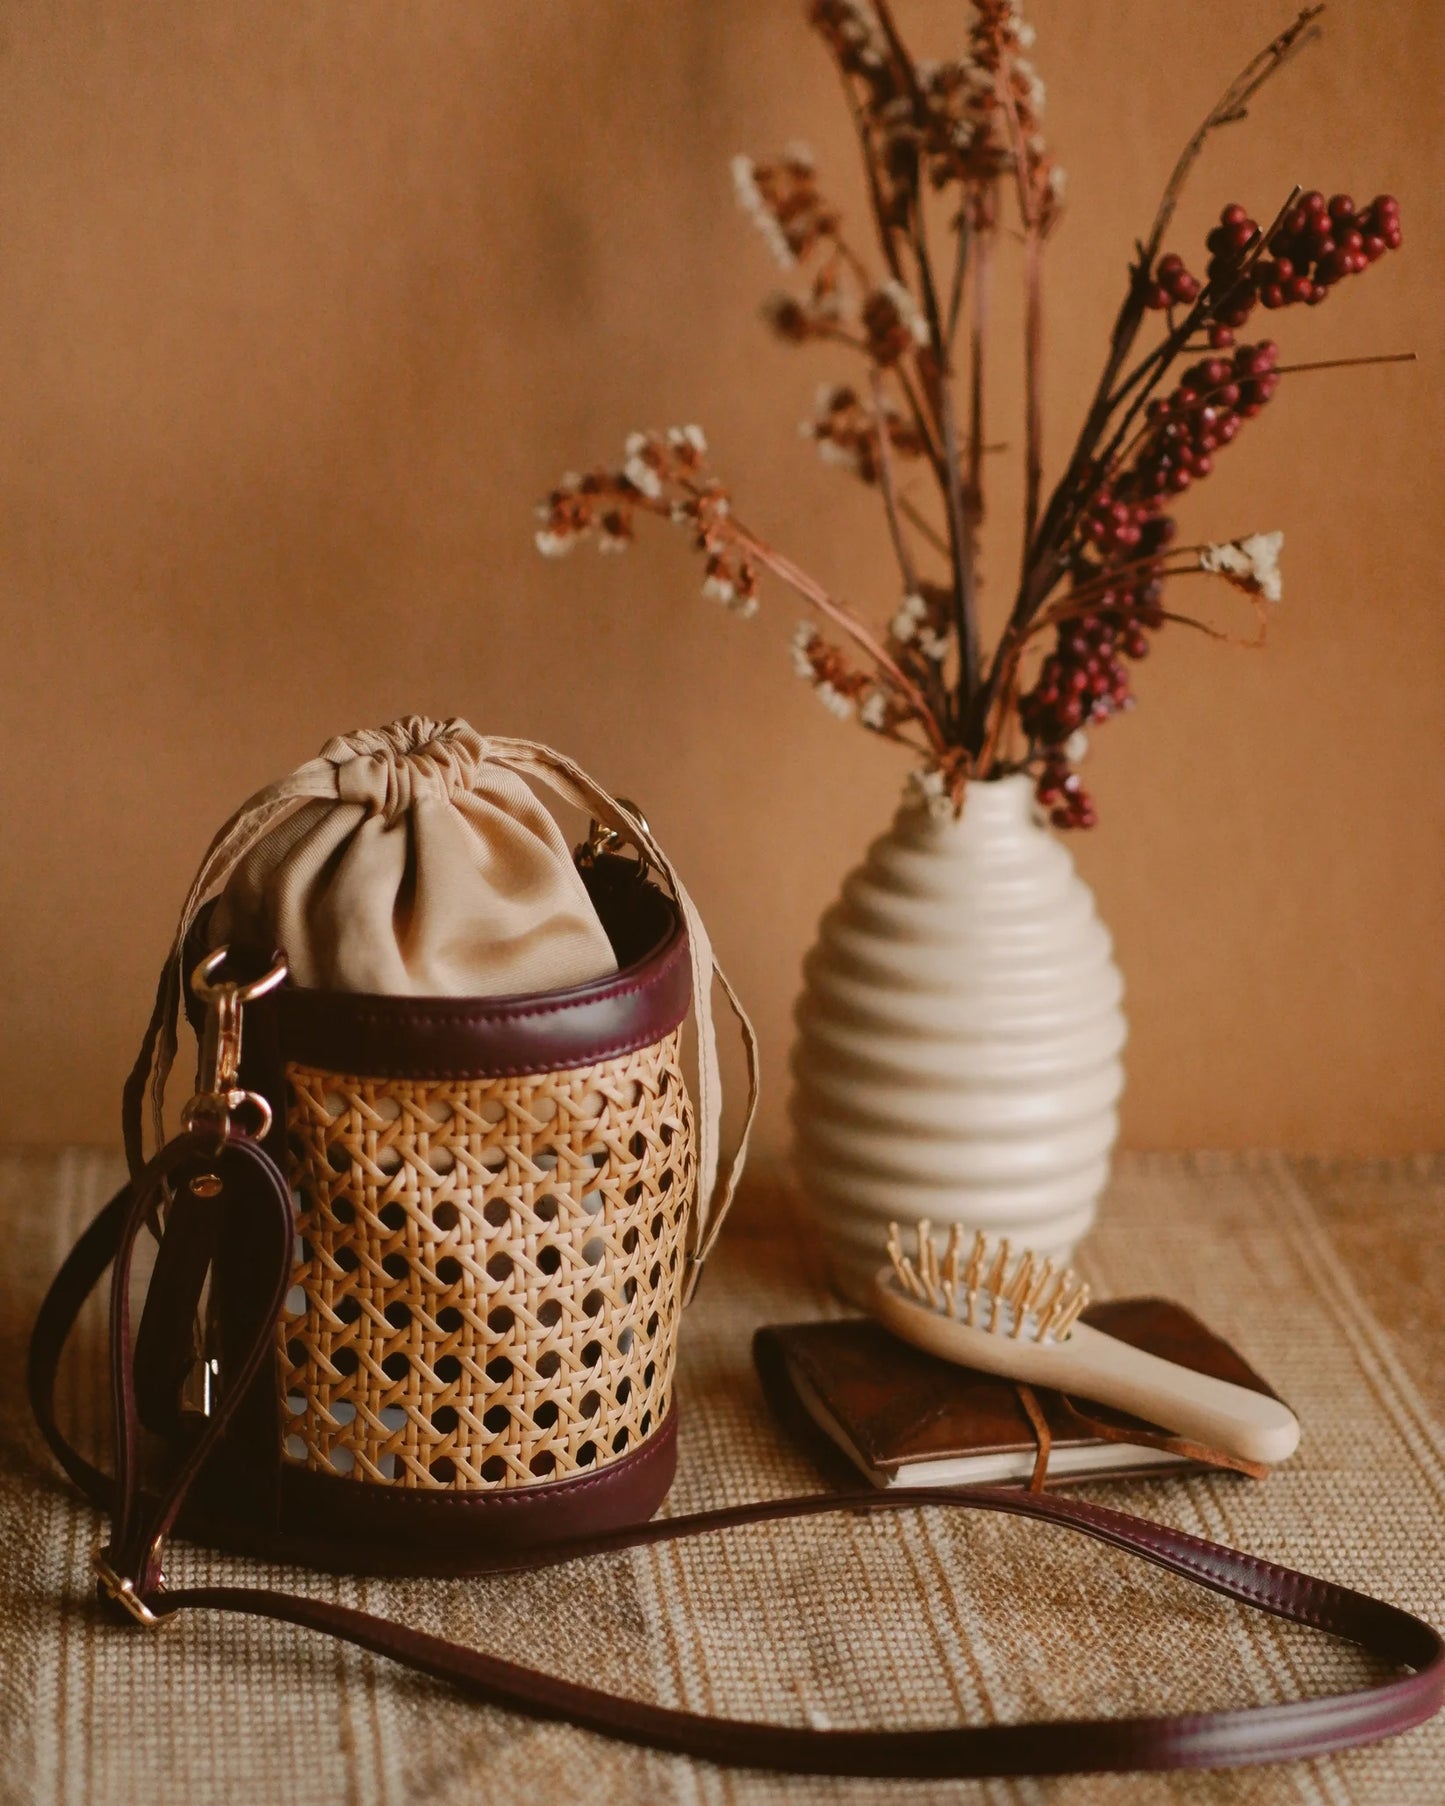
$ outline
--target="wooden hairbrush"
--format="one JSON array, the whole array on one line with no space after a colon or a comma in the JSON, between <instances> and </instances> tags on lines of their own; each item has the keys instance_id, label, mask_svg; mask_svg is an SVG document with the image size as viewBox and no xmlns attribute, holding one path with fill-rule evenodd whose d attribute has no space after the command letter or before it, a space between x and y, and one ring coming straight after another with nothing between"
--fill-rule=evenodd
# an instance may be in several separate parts
<instances>
[{"instance_id":1,"label":"wooden hairbrush","mask_svg":"<svg viewBox=\"0 0 1445 1806\"><path fill-rule=\"evenodd\" d=\"M874 1276L873 1311L895 1335L947 1361L1120 1409L1148 1422L1250 1461L1274 1464L1289 1458L1299 1442L1299 1421L1280 1400L1201 1374L1133 1347L1077 1320L1091 1297L1087 1286L1070 1270L1025 1250L1015 1257L1006 1239L993 1244L979 1232L964 1256L962 1230L955 1224L940 1260L928 1221L919 1223L916 1257L904 1252L896 1223L889 1226L889 1264Z\"/></svg>"}]
</instances>

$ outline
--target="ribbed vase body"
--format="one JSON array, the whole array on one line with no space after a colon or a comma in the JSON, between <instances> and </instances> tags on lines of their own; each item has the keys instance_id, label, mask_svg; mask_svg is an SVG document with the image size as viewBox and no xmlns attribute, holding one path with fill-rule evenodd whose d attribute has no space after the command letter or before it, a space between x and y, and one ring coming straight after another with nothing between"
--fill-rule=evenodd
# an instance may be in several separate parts
<instances>
[{"instance_id":1,"label":"ribbed vase body","mask_svg":"<svg viewBox=\"0 0 1445 1806\"><path fill-rule=\"evenodd\" d=\"M889 1221L980 1228L1046 1255L1067 1254L1091 1225L1108 1173L1123 1077L1120 1055L1126 1032L1111 941L1065 847L1036 817L1029 779L1018 775L969 786L962 818L940 819L907 804L844 885L807 959L794 1056L793 1121L798 1172L837 1287L860 1303L881 1261Z\"/></svg>"}]
</instances>

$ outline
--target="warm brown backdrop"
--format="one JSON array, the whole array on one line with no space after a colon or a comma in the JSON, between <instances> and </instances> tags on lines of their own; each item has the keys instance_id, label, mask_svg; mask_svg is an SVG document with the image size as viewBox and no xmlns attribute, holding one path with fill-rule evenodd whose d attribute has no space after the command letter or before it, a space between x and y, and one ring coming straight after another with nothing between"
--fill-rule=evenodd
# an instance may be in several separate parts
<instances>
[{"instance_id":1,"label":"warm brown backdrop","mask_svg":"<svg viewBox=\"0 0 1445 1806\"><path fill-rule=\"evenodd\" d=\"M853 596L887 598L888 559L871 503L813 464L794 431L828 362L769 344L753 312L774 273L731 203L728 155L807 137L856 206L847 135L829 70L792 0L537 0L525 7L466 0L251 0L151 8L110 0L12 0L0 29L0 601L4 622L4 1134L112 1139L118 1090L182 888L212 827L250 789L311 754L331 731L417 709L555 741L646 807L687 877L764 1032L772 1080L763 1146L781 1150L789 999L815 916L890 807L903 770L887 750L830 720L789 674L787 598L744 627L701 599L683 548L656 540L627 559L544 564L530 552L530 504L563 467L609 454L632 424L703 420L753 519ZM1311 357L1414 346L1415 368L1299 378L1249 431L1184 515L1201 532L1287 529L1287 598L1268 654L1230 653L1172 633L1141 677L1142 709L1098 735L1091 763L1104 825L1076 848L1119 943L1133 1028L1125 1135L1134 1146L1243 1145L1384 1151L1438 1143L1445 925L1441 872L1440 328L1445 10L1428 0L1336 0L1326 37L1211 154L1178 223L1185 250L1230 197L1266 213L1291 182L1401 196L1407 249L1317 311L1279 320L1287 350ZM1052 133L1069 169L1071 212L1053 248L1049 298L1050 442L1056 461L1095 370L1128 250L1178 144L1232 71L1289 13L1289 0L1035 0ZM899 0L905 23L935 51L960 42L961 0ZM1007 419L1018 359L1008 336L997 420ZM991 547L1000 587L1016 538L1010 522Z\"/></svg>"}]
</instances>

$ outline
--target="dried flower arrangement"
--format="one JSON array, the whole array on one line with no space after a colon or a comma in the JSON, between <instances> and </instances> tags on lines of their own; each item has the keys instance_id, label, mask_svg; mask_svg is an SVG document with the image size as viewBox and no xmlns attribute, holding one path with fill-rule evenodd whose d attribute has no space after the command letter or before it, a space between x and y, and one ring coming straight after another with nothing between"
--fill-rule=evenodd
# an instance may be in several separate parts
<instances>
[{"instance_id":1,"label":"dried flower arrangement","mask_svg":"<svg viewBox=\"0 0 1445 1806\"><path fill-rule=\"evenodd\" d=\"M738 195L780 265L807 278L802 292L771 296L763 315L784 341L844 346L861 360L861 379L824 387L805 431L820 453L880 495L903 589L880 631L740 521L697 426L631 435L622 468L567 476L540 510L539 550L558 556L589 535L604 552L626 549L640 514L661 515L686 529L705 560L704 592L743 616L754 614L764 569L795 591L839 637L831 641L810 618L792 643L797 669L833 713L926 754L915 783L933 809L957 810L968 780L1028 770L1055 826L1092 826L1095 809L1077 774L1085 727L1132 707L1129 669L1169 620L1230 640L1222 629L1165 605L1166 582L1193 573L1217 576L1252 599L1261 643L1269 604L1279 600L1281 532L1183 546L1167 509L1272 398L1283 375L1333 365L1282 363L1274 341L1237 342L1255 311L1314 305L1402 242L1398 204L1386 194L1360 207L1347 195L1292 191L1265 226L1231 203L1208 236L1202 277L1163 245L1187 176L1211 134L1244 116L1255 93L1316 34L1321 5L1306 9L1241 71L1193 135L1173 169L1148 235L1137 244L1102 372L1070 457L1050 495L1043 494L1041 365L1044 248L1060 216L1065 177L1040 131L1045 89L1026 54L1034 40L1015 0L975 0L967 54L946 62L921 62L907 50L887 0L809 0L809 19L836 61L858 137L881 272L854 248L804 146L760 164L740 155L732 167ZM985 661L978 629L979 529L984 513L986 361L993 256L1010 193L1023 246L1024 547L1017 589L997 646ZM920 465L938 491L930 513L904 482L906 466ZM951 238L946 282L934 245L941 223ZM1134 351L1150 316L1163 316L1152 344Z\"/></svg>"}]
</instances>

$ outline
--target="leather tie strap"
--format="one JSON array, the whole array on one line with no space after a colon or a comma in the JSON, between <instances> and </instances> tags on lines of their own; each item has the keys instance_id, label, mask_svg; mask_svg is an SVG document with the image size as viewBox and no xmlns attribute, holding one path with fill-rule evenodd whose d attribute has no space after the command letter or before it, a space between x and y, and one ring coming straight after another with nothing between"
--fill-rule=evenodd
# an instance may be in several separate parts
<instances>
[{"instance_id":1,"label":"leather tie strap","mask_svg":"<svg viewBox=\"0 0 1445 1806\"><path fill-rule=\"evenodd\" d=\"M28 1375L34 1415L60 1463L84 1493L113 1516L112 1540L99 1565L102 1595L129 1617L152 1625L190 1607L268 1618L321 1631L445 1681L487 1703L576 1725L618 1740L733 1766L845 1776L950 1778L1240 1766L1321 1754L1398 1734L1435 1714L1445 1698L1445 1645L1432 1627L1401 1609L1318 1578L1111 1509L1051 1494L1003 1488L875 1490L769 1501L661 1520L518 1556L494 1571L540 1566L769 1522L847 1512L874 1514L934 1506L1004 1513L1063 1525L1257 1609L1334 1634L1404 1672L1378 1685L1324 1698L1212 1713L911 1730L823 1730L723 1719L600 1692L347 1607L268 1589L217 1587L167 1589L159 1570L160 1545L242 1394L268 1355L288 1278L292 1229L290 1199L282 1176L262 1150L241 1137L218 1148L214 1136L186 1134L172 1142L104 1208L68 1256L43 1303L32 1339ZM203 1166L223 1181L216 1208L238 1205L273 1265L275 1295L258 1319L237 1372L229 1373L219 1408L159 1494L141 1489L128 1294L135 1240L161 1192ZM53 1405L57 1366L79 1310L113 1259L111 1347L117 1474L109 1477L78 1454L58 1428Z\"/></svg>"}]
</instances>

